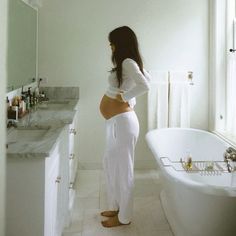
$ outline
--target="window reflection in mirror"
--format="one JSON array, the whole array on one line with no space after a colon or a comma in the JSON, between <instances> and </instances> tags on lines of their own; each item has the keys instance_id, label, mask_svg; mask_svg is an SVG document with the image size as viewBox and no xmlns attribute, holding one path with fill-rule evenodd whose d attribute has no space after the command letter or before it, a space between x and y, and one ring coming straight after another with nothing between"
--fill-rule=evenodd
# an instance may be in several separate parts
<instances>
[{"instance_id":1,"label":"window reflection in mirror","mask_svg":"<svg viewBox=\"0 0 236 236\"><path fill-rule=\"evenodd\" d=\"M9 0L8 25L8 35L7 68L7 91L10 91L19 88L23 85L31 83L33 78L36 78L37 62L37 10L33 8L21 0Z\"/></svg>"}]
</instances>

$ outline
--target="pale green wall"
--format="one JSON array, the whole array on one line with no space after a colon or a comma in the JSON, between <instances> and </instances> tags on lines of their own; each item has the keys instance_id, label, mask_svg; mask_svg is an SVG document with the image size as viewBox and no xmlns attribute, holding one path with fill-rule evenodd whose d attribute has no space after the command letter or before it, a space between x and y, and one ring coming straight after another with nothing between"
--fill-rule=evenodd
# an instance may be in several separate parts
<instances>
[{"instance_id":1,"label":"pale green wall","mask_svg":"<svg viewBox=\"0 0 236 236\"><path fill-rule=\"evenodd\" d=\"M193 127L207 129L208 109L208 0L150 0L146 1L140 0L101 0L97 1L91 0L45 0L43 6L39 11L39 74L43 77L48 77L48 86L80 86L80 132L80 157L82 162L93 163L101 163L104 145L104 122L99 112L99 103L107 85L107 71L111 69L109 43L107 39L107 34L117 26L126 25L132 27L137 34L146 69L167 70L190 70L194 71L195 84L193 94L191 123ZM141 132L136 154L136 164L143 166L154 163L144 139L147 119L146 110L146 95L138 99L136 109L140 122Z\"/></svg>"},{"instance_id":2,"label":"pale green wall","mask_svg":"<svg viewBox=\"0 0 236 236\"><path fill-rule=\"evenodd\" d=\"M9 18L8 25L8 53L7 53L8 74L7 83L9 87L13 86L15 90L16 89L21 87L21 86L32 82L32 78L36 78L36 70L37 34L37 11L25 3L21 0L9 0L9 9L8 14Z\"/></svg>"},{"instance_id":3,"label":"pale green wall","mask_svg":"<svg viewBox=\"0 0 236 236\"><path fill-rule=\"evenodd\" d=\"M5 118L6 116L5 111L5 107L6 101L5 103L6 92L5 87L6 89L6 55L7 33L6 29L7 25L7 0L1 0L0 3L0 79L1 83L0 90L0 108L1 106L0 113L0 236L4 236L5 218L5 135L6 123Z\"/></svg>"}]
</instances>

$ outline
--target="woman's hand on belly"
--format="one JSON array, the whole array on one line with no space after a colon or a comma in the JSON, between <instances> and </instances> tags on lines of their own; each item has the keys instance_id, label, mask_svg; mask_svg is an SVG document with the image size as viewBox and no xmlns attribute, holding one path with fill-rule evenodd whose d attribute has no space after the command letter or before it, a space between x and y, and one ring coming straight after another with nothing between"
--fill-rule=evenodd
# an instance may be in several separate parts
<instances>
[{"instance_id":1,"label":"woman's hand on belly","mask_svg":"<svg viewBox=\"0 0 236 236\"><path fill-rule=\"evenodd\" d=\"M104 95L101 101L100 106L100 111L104 118L107 119L111 118L111 117L124 112L131 111L132 109L131 107L130 109L128 102L124 102L123 99L122 102L117 99L114 99L109 97L105 95ZM121 99L122 99L120 95L119 93L117 96L118 97Z\"/></svg>"},{"instance_id":2,"label":"woman's hand on belly","mask_svg":"<svg viewBox=\"0 0 236 236\"><path fill-rule=\"evenodd\" d=\"M116 100L122 103L126 103L122 98L121 94L117 94L116 96Z\"/></svg>"}]
</instances>

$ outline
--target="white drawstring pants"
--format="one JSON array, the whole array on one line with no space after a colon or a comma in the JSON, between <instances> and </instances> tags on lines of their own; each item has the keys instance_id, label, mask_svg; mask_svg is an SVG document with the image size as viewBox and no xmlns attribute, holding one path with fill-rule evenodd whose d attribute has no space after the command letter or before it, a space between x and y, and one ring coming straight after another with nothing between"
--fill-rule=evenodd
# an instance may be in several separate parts
<instances>
[{"instance_id":1,"label":"white drawstring pants","mask_svg":"<svg viewBox=\"0 0 236 236\"><path fill-rule=\"evenodd\" d=\"M106 120L106 144L105 153L103 161L104 169L106 180L108 203L109 210L114 211L119 210L118 217L120 222L124 224L128 224L131 220L133 207L133 197L134 175L134 151L137 140L139 133L139 123L136 115L134 111L122 113Z\"/></svg>"}]
</instances>

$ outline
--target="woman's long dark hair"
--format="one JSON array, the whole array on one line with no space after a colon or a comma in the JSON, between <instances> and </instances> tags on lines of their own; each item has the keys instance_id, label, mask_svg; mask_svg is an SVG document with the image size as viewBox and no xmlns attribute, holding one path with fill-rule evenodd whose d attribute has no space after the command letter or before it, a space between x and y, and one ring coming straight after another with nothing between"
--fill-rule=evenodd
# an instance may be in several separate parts
<instances>
[{"instance_id":1,"label":"woman's long dark hair","mask_svg":"<svg viewBox=\"0 0 236 236\"><path fill-rule=\"evenodd\" d=\"M130 58L134 60L138 65L140 69L140 70L143 74L143 64L139 51L137 38L134 32L127 26L123 26L118 28L117 28L110 32L108 38L111 44L115 45L115 49L112 54L112 61L115 66L116 67L111 70L116 72L119 86L120 87L122 83L122 63L126 58Z\"/></svg>"}]
</instances>

